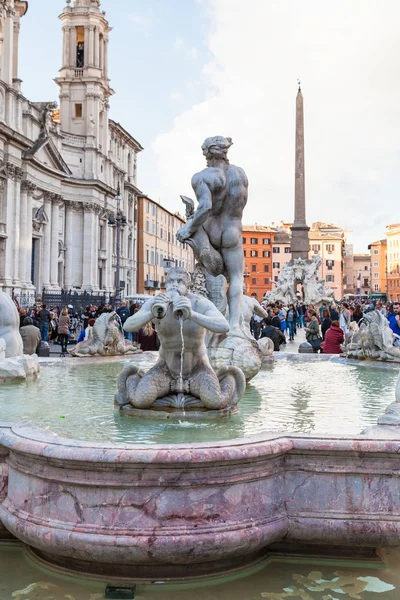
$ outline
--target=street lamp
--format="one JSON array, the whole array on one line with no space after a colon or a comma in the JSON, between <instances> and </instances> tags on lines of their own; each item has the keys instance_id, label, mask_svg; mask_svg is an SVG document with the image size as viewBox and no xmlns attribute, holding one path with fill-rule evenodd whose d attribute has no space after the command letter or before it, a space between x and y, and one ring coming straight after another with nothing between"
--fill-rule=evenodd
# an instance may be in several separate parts
<instances>
[{"instance_id":1,"label":"street lamp","mask_svg":"<svg viewBox=\"0 0 400 600\"><path fill-rule=\"evenodd\" d=\"M108 222L108 226L116 228L116 262L115 285L116 291L115 302L119 303L121 299L120 271L121 233L121 228L125 227L127 223L127 218L123 213L120 206L121 204L120 184L118 183L116 199L116 203L117 207L116 216L110 215Z\"/></svg>"}]
</instances>

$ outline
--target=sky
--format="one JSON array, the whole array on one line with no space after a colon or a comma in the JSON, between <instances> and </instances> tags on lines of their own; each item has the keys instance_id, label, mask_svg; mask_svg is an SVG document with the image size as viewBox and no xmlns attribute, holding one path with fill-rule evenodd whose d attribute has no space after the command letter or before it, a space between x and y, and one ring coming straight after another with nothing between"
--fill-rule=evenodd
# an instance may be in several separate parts
<instances>
[{"instance_id":1,"label":"sky","mask_svg":"<svg viewBox=\"0 0 400 600\"><path fill-rule=\"evenodd\" d=\"M333 3L316 0L135 0L103 0L102 4L112 27L109 49L109 74L115 94L111 99L111 118L121 123L145 148L138 158L138 187L172 211L183 209L179 194L192 196L190 177L205 166L200 147L206 136L221 135L232 137L234 144L229 152L230 162L243 167L249 177L249 198L243 221L247 224L268 224L293 220L294 180L295 107L297 79L301 80L305 113L305 149L307 222L326 221L354 230L355 252L367 252L368 243L384 237L386 224L399 222L400 156L400 43L400 3L395 0L337 0ZM60 67L62 34L58 16L66 2L62 0L30 0L28 13L22 20L20 39L20 75L25 96L34 101L57 100L59 87L53 81Z\"/></svg>"}]
</instances>

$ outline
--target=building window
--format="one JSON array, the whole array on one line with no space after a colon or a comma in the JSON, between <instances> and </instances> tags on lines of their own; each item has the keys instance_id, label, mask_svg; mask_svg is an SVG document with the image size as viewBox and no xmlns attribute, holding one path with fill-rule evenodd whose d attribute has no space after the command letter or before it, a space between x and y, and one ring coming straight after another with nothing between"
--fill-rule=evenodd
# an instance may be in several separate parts
<instances>
[{"instance_id":1,"label":"building window","mask_svg":"<svg viewBox=\"0 0 400 600\"><path fill-rule=\"evenodd\" d=\"M364 268L364 270L369 270L369 266L365 265Z\"/></svg>"},{"instance_id":2,"label":"building window","mask_svg":"<svg viewBox=\"0 0 400 600\"><path fill-rule=\"evenodd\" d=\"M242 237L242 243L245 244L247 243L247 239L244 237Z\"/></svg>"},{"instance_id":3,"label":"building window","mask_svg":"<svg viewBox=\"0 0 400 600\"><path fill-rule=\"evenodd\" d=\"M76 68L83 68L85 61L85 55L84 48L85 50L84 37L84 27L79 25L76 29L76 39L77 43L76 52L77 52L76 57Z\"/></svg>"},{"instance_id":4,"label":"building window","mask_svg":"<svg viewBox=\"0 0 400 600\"><path fill-rule=\"evenodd\" d=\"M374 267L378 267L379 265L379 263L378 262L374 262Z\"/></svg>"},{"instance_id":5,"label":"building window","mask_svg":"<svg viewBox=\"0 0 400 600\"><path fill-rule=\"evenodd\" d=\"M156 232L155 227L155 223L152 223L152 233L154 236Z\"/></svg>"},{"instance_id":6,"label":"building window","mask_svg":"<svg viewBox=\"0 0 400 600\"><path fill-rule=\"evenodd\" d=\"M328 253L332 253L333 252L335 248L334 244L326 244L326 250Z\"/></svg>"},{"instance_id":7,"label":"building window","mask_svg":"<svg viewBox=\"0 0 400 600\"><path fill-rule=\"evenodd\" d=\"M289 254L291 252L291 248L289 247L285 247L285 248L284 250L285 254Z\"/></svg>"},{"instance_id":8,"label":"building window","mask_svg":"<svg viewBox=\"0 0 400 600\"><path fill-rule=\"evenodd\" d=\"M269 258L271 256L271 252L269 251L263 251L263 253L262 254L264 258Z\"/></svg>"},{"instance_id":9,"label":"building window","mask_svg":"<svg viewBox=\"0 0 400 600\"><path fill-rule=\"evenodd\" d=\"M334 282L334 275L327 275L326 278L326 282L330 283Z\"/></svg>"},{"instance_id":10,"label":"building window","mask_svg":"<svg viewBox=\"0 0 400 600\"><path fill-rule=\"evenodd\" d=\"M363 286L364 288L368 288L369 286L369 279L365 278L364 278L363 282Z\"/></svg>"},{"instance_id":11,"label":"building window","mask_svg":"<svg viewBox=\"0 0 400 600\"><path fill-rule=\"evenodd\" d=\"M250 238L250 243L253 244L258 244L258 239L256 238Z\"/></svg>"},{"instance_id":12,"label":"building window","mask_svg":"<svg viewBox=\"0 0 400 600\"><path fill-rule=\"evenodd\" d=\"M269 272L269 265L264 264L264 272Z\"/></svg>"},{"instance_id":13,"label":"building window","mask_svg":"<svg viewBox=\"0 0 400 600\"><path fill-rule=\"evenodd\" d=\"M264 284L266 284L266 286L269 282L269 278L264 278Z\"/></svg>"},{"instance_id":14,"label":"building window","mask_svg":"<svg viewBox=\"0 0 400 600\"><path fill-rule=\"evenodd\" d=\"M271 241L270 242L270 238L263 238L263 242L262 240L263 245L270 245Z\"/></svg>"},{"instance_id":15,"label":"building window","mask_svg":"<svg viewBox=\"0 0 400 600\"><path fill-rule=\"evenodd\" d=\"M252 250L250 252L250 256L253 257L258 257L258 251Z\"/></svg>"},{"instance_id":16,"label":"building window","mask_svg":"<svg viewBox=\"0 0 400 600\"><path fill-rule=\"evenodd\" d=\"M313 244L311 247L313 252L316 253L318 253L320 250L321 249L320 244Z\"/></svg>"},{"instance_id":17,"label":"building window","mask_svg":"<svg viewBox=\"0 0 400 600\"><path fill-rule=\"evenodd\" d=\"M374 284L374 291L379 291L379 285L378 284Z\"/></svg>"},{"instance_id":18,"label":"building window","mask_svg":"<svg viewBox=\"0 0 400 600\"><path fill-rule=\"evenodd\" d=\"M150 205L149 201L146 201L146 212L149 213L150 211Z\"/></svg>"},{"instance_id":19,"label":"building window","mask_svg":"<svg viewBox=\"0 0 400 600\"><path fill-rule=\"evenodd\" d=\"M328 270L332 270L334 265L334 261L332 260L326 260L326 265L328 269Z\"/></svg>"},{"instance_id":20,"label":"building window","mask_svg":"<svg viewBox=\"0 0 400 600\"><path fill-rule=\"evenodd\" d=\"M150 223L147 219L146 221L146 232L149 232L150 230Z\"/></svg>"},{"instance_id":21,"label":"building window","mask_svg":"<svg viewBox=\"0 0 400 600\"><path fill-rule=\"evenodd\" d=\"M374 255L378 255L379 251L376 249L374 249Z\"/></svg>"},{"instance_id":22,"label":"building window","mask_svg":"<svg viewBox=\"0 0 400 600\"><path fill-rule=\"evenodd\" d=\"M277 282L278 282L278 276L274 276L274 281Z\"/></svg>"},{"instance_id":23,"label":"building window","mask_svg":"<svg viewBox=\"0 0 400 600\"><path fill-rule=\"evenodd\" d=\"M151 250L151 264L154 265L154 258L155 260L154 254L154 250Z\"/></svg>"},{"instance_id":24,"label":"building window","mask_svg":"<svg viewBox=\"0 0 400 600\"><path fill-rule=\"evenodd\" d=\"M148 265L149 261L149 249L146 249L146 262Z\"/></svg>"},{"instance_id":25,"label":"building window","mask_svg":"<svg viewBox=\"0 0 400 600\"><path fill-rule=\"evenodd\" d=\"M280 253L280 247L273 247L273 253Z\"/></svg>"},{"instance_id":26,"label":"building window","mask_svg":"<svg viewBox=\"0 0 400 600\"><path fill-rule=\"evenodd\" d=\"M253 263L251 270L253 271L251 272L256 272L257 268L258 267L254 264Z\"/></svg>"},{"instance_id":27,"label":"building window","mask_svg":"<svg viewBox=\"0 0 400 600\"><path fill-rule=\"evenodd\" d=\"M273 262L273 268L276 269L274 268L279 269L280 267L280 262Z\"/></svg>"},{"instance_id":28,"label":"building window","mask_svg":"<svg viewBox=\"0 0 400 600\"><path fill-rule=\"evenodd\" d=\"M76 105L75 103L75 118L82 118L83 114L82 109L82 105L81 103L77 103Z\"/></svg>"},{"instance_id":29,"label":"building window","mask_svg":"<svg viewBox=\"0 0 400 600\"><path fill-rule=\"evenodd\" d=\"M257 279L256 278L252 278L252 285L257 285Z\"/></svg>"},{"instance_id":30,"label":"building window","mask_svg":"<svg viewBox=\"0 0 400 600\"><path fill-rule=\"evenodd\" d=\"M378 273L374 273L374 278L377 279L379 278L379 274Z\"/></svg>"}]
</instances>

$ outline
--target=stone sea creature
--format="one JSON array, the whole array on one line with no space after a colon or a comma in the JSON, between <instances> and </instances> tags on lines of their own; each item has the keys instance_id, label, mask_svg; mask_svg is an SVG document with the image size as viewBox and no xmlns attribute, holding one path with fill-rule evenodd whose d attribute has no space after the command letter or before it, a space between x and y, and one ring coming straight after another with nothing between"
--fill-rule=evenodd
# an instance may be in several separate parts
<instances>
[{"instance_id":1,"label":"stone sea creature","mask_svg":"<svg viewBox=\"0 0 400 600\"><path fill-rule=\"evenodd\" d=\"M141 352L141 350L132 344L129 340L125 339L119 327L118 316L114 311L110 313L104 313L97 318L93 328L93 336L87 340L79 343L69 352L73 356L81 357L97 355L103 356L132 354Z\"/></svg>"},{"instance_id":2,"label":"stone sea creature","mask_svg":"<svg viewBox=\"0 0 400 600\"><path fill-rule=\"evenodd\" d=\"M370 358L376 360L400 362L400 347L394 345L395 337L385 316L377 310L366 312L360 325L359 329L354 328L352 331L346 334L345 344L341 346L346 357L363 359Z\"/></svg>"}]
</instances>

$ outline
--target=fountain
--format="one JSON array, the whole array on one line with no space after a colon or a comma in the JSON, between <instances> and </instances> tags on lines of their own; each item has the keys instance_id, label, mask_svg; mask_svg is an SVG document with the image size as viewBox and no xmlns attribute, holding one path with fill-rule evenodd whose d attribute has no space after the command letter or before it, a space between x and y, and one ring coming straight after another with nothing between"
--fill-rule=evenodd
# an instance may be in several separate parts
<instances>
[{"instance_id":1,"label":"fountain","mask_svg":"<svg viewBox=\"0 0 400 600\"><path fill-rule=\"evenodd\" d=\"M261 370L247 386L239 364L261 366L261 349L249 339L242 292L243 260L241 245L241 213L247 199L247 180L241 168L230 166L226 157L231 138L208 138L202 147L209 166L192 179L199 205L177 236L193 246L199 264L190 281L187 272L177 268L169 272L166 292L151 299L124 326L132 331L153 320L162 344L158 358L144 353L115 362L105 355L97 364L78 366L75 361L56 361L42 369L42 378L22 388L22 384L0 397L1 414L5 421L0 423L0 540L16 538L28 547L37 561L96 576L153 582L208 577L261 564L271 553L280 552L354 553L356 549L398 546L400 530L400 484L398 479L400 438L399 425L375 424L391 399L397 374L391 363L372 363L372 370L346 363L346 358L302 355L278 357L269 369ZM311 585L307 574L297 574L296 585L305 589ZM115 413L112 404L119 365L125 364L119 376ZM226 318L216 306L226 300L229 308ZM228 359L218 371L211 367L224 356ZM271 346L267 342L262 354L269 356ZM358 432L374 424L373 431ZM228 292L222 278L227 274Z\"/></svg>"},{"instance_id":2,"label":"fountain","mask_svg":"<svg viewBox=\"0 0 400 600\"><path fill-rule=\"evenodd\" d=\"M69 354L75 357L104 356L112 356L138 353L142 351L130 341L125 339L120 327L120 320L116 312L102 313L97 319L93 327L93 336L87 340L78 343L73 349L69 350Z\"/></svg>"}]
</instances>

